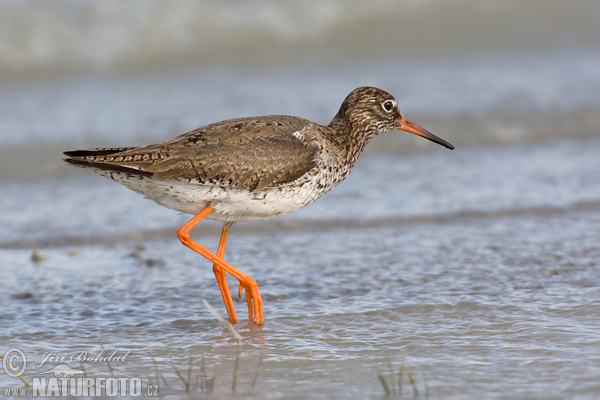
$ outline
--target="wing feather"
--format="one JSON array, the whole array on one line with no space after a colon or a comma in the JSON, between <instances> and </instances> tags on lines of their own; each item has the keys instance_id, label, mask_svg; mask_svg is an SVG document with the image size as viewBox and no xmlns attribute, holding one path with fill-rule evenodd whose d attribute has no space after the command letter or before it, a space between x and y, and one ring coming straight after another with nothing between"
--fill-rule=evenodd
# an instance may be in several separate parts
<instances>
[{"instance_id":1,"label":"wing feather","mask_svg":"<svg viewBox=\"0 0 600 400\"><path fill-rule=\"evenodd\" d=\"M224 185L252 190L283 185L296 179L314 168L317 164L319 149L307 135L293 135L309 125L317 125L301 118L285 116L267 116L269 117L235 119L208 125L159 144L133 148L107 149L67 152L71 163L94 168L123 171L156 178L180 180Z\"/></svg>"}]
</instances>

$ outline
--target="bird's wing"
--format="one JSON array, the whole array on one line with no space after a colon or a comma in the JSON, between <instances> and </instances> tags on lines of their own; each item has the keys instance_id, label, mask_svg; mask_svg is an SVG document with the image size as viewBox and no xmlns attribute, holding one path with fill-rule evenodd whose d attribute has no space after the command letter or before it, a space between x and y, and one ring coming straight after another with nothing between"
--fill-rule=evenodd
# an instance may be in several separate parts
<instances>
[{"instance_id":1,"label":"bird's wing","mask_svg":"<svg viewBox=\"0 0 600 400\"><path fill-rule=\"evenodd\" d=\"M202 127L160 144L132 148L114 149L98 149L64 153L72 158L66 160L77 165L116 171L157 178L216 184L254 190L283 185L298 178L316 166L319 149L307 134L293 134L301 131L306 127L314 124L304 119L286 116L270 116L255 118L246 118L224 121Z\"/></svg>"}]
</instances>

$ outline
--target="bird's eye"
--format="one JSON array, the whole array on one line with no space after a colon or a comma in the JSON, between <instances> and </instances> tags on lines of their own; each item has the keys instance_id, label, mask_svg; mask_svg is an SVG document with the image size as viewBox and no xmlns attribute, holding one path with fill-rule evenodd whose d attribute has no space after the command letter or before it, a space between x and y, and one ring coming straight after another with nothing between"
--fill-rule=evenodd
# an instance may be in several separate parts
<instances>
[{"instance_id":1,"label":"bird's eye","mask_svg":"<svg viewBox=\"0 0 600 400\"><path fill-rule=\"evenodd\" d=\"M395 104L392 100L388 100L382 103L382 105L383 109L387 112L392 112L395 108Z\"/></svg>"}]
</instances>

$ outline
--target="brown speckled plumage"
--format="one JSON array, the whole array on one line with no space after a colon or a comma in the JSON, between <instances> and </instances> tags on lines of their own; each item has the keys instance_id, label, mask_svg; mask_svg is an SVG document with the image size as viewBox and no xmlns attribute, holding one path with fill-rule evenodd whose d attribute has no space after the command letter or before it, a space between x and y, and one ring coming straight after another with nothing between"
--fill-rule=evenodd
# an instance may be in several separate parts
<instances>
[{"instance_id":1,"label":"brown speckled plumage","mask_svg":"<svg viewBox=\"0 0 600 400\"><path fill-rule=\"evenodd\" d=\"M397 121L401 116L393 97L383 90L371 87L361 87L350 93L329 125L325 126L297 117L278 115L233 119L215 123L199 128L162 143L138 147L105 148L64 152L71 158L64 160L73 164L98 170L113 171L153 179L162 179L235 188L250 191L260 190L287 185L307 174L315 176L331 175L320 189L327 191L347 177L369 140L377 134L398 129ZM394 109L389 113L380 105L387 100L394 102Z\"/></svg>"},{"instance_id":2,"label":"brown speckled plumage","mask_svg":"<svg viewBox=\"0 0 600 400\"><path fill-rule=\"evenodd\" d=\"M118 167L117 171L128 172L134 175L138 174L154 178L196 182L202 184L217 184L252 190L288 183L315 167L318 149L295 138L292 133L305 127L309 121L289 116L268 116L257 118L241 118L211 124L194 130L165 142L158 144L112 151L103 149L65 153L72 157L70 161L84 166L88 164L93 168L108 169Z\"/></svg>"},{"instance_id":3,"label":"brown speckled plumage","mask_svg":"<svg viewBox=\"0 0 600 400\"><path fill-rule=\"evenodd\" d=\"M388 92L372 87L362 87L350 92L329 125L325 126L297 117L277 115L235 119L214 123L189 132L162 143L138 147L93 149L66 152L68 163L87 168L116 181L168 208L196 215L177 232L182 243L211 261L231 322L237 324L237 317L226 280L226 272L240 281L239 295L246 291L250 322L254 320L259 325L263 324L262 301L256 281L227 263L223 258L229 228L234 222L265 220L285 215L311 203L345 179L350 173L367 143L376 135L393 130L404 130L421 136L451 149L451 145L403 117L398 109L396 101ZM223 222L222 236L216 254L192 240L189 234L192 228L205 217Z\"/></svg>"}]
</instances>

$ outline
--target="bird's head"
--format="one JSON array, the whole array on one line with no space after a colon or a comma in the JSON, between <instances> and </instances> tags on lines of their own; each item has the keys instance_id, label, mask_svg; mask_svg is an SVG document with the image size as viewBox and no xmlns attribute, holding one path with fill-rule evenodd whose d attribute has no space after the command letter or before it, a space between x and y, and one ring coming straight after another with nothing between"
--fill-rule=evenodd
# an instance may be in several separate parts
<instances>
[{"instance_id":1,"label":"bird's head","mask_svg":"<svg viewBox=\"0 0 600 400\"><path fill-rule=\"evenodd\" d=\"M397 102L392 95L385 91L374 87L359 87L351 92L345 99L331 124L343 122L352 131L363 135L367 141L379 134L391 131L400 130L406 131L420 136L450 149L455 149L452 145L446 141L438 137L416 124L405 118L399 110Z\"/></svg>"}]
</instances>

